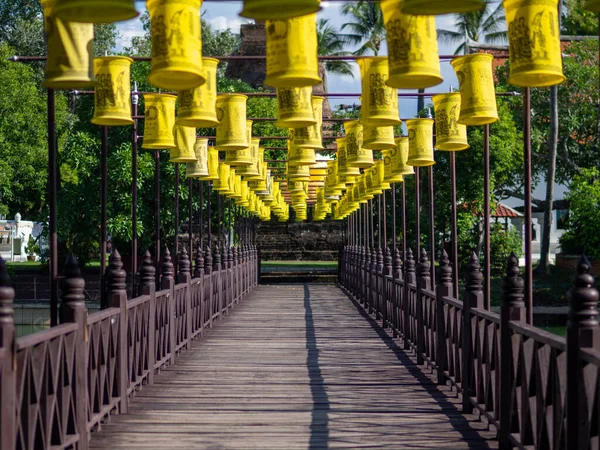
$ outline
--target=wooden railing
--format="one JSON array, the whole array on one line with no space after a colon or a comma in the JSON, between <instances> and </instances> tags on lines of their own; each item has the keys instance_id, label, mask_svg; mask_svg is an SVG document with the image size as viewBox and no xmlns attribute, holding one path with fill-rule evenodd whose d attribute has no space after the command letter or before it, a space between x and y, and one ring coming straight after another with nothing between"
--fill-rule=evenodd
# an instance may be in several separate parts
<instances>
[{"instance_id":1,"label":"wooden railing","mask_svg":"<svg viewBox=\"0 0 600 450\"><path fill-rule=\"evenodd\" d=\"M476 254L471 256L467 270L463 299L453 298L452 271L447 253L442 252L436 286L431 286L430 263L426 252L423 248L417 265L409 249L403 265L396 251L392 266L377 264L380 251L351 246L343 249L340 258L340 281L350 295L397 337L401 337L405 350L413 350L418 363L431 367L440 384L450 383L461 394L463 413L471 413L475 411L497 429L500 449L597 449L600 445L600 330L597 307L599 296L586 258L580 260L572 289L566 295L570 307L566 339L525 323L524 282L520 275L517 258L513 255L509 258L503 289L503 298L499 314L484 309L483 277Z\"/></svg>"},{"instance_id":2,"label":"wooden railing","mask_svg":"<svg viewBox=\"0 0 600 450\"><path fill-rule=\"evenodd\" d=\"M73 448L86 449L93 433L111 413L127 413L129 403L142 386L151 384L163 368L175 363L178 353L191 348L193 340L205 334L215 321L223 318L257 283L257 253L255 248L246 246L229 253L223 266L214 271L210 265L204 267L202 257L196 259L195 278L191 273L191 264L185 249L181 252L178 263L179 271L176 284L171 255L166 251L163 257L159 292L155 288L156 278L151 255L146 252L140 270L138 297L128 300L122 261L117 251L113 252L107 272L107 290L111 307L88 316L83 294L85 284L72 254L67 261L62 286L61 325L16 340L12 304L14 296L4 263L0 260L0 450L36 450Z\"/></svg>"}]
</instances>

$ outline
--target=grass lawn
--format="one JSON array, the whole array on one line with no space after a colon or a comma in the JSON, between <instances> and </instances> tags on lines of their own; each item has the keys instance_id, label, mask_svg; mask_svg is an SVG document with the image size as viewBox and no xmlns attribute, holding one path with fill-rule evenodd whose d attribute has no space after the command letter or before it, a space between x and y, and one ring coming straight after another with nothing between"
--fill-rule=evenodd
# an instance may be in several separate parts
<instances>
[{"instance_id":1,"label":"grass lawn","mask_svg":"<svg viewBox=\"0 0 600 450\"><path fill-rule=\"evenodd\" d=\"M267 267L309 267L330 268L335 269L339 266L337 261L262 261L260 265Z\"/></svg>"},{"instance_id":2,"label":"grass lawn","mask_svg":"<svg viewBox=\"0 0 600 450\"><path fill-rule=\"evenodd\" d=\"M560 336L566 336L566 327L564 326L551 326L547 327L542 327L543 330L553 333Z\"/></svg>"},{"instance_id":3,"label":"grass lawn","mask_svg":"<svg viewBox=\"0 0 600 450\"><path fill-rule=\"evenodd\" d=\"M39 261L31 261L26 261L21 262L15 261L16 262L6 261L8 267L21 268L33 269L37 268L38 269L42 269L42 267L47 267L47 263L43 263ZM100 268L100 260L92 260L85 266L87 267Z\"/></svg>"}]
</instances>

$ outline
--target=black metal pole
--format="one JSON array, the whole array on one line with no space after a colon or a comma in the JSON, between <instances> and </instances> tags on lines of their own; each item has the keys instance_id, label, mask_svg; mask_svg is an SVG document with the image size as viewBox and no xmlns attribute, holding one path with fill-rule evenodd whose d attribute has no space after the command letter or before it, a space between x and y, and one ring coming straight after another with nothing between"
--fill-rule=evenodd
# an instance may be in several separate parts
<instances>
[{"instance_id":1,"label":"black metal pole","mask_svg":"<svg viewBox=\"0 0 600 450\"><path fill-rule=\"evenodd\" d=\"M383 191L383 197L382 201L383 203L382 207L383 211L383 236L384 248L388 248L387 233L387 220L386 199L387 191Z\"/></svg>"},{"instance_id":2,"label":"black metal pole","mask_svg":"<svg viewBox=\"0 0 600 450\"><path fill-rule=\"evenodd\" d=\"M484 309L490 310L491 304L490 300L491 290L491 260L490 217L490 126L485 124L484 129L484 207L484 267Z\"/></svg>"},{"instance_id":3,"label":"black metal pole","mask_svg":"<svg viewBox=\"0 0 600 450\"><path fill-rule=\"evenodd\" d=\"M429 209L430 231L430 271L431 285L434 286L436 285L435 266L436 245L435 240L435 220L434 197L434 187L433 166L429 166L428 170L429 182Z\"/></svg>"},{"instance_id":4,"label":"black metal pole","mask_svg":"<svg viewBox=\"0 0 600 450\"><path fill-rule=\"evenodd\" d=\"M160 196L161 192L160 185L160 155L159 151L155 151L154 158L155 156L154 193L154 205L155 227L155 253L154 257L155 273L155 278L157 289L159 288L160 278L160 256L161 252L160 248L161 244L160 227Z\"/></svg>"},{"instance_id":5,"label":"black metal pole","mask_svg":"<svg viewBox=\"0 0 600 450\"><path fill-rule=\"evenodd\" d=\"M420 167L415 167L415 205L416 209L415 216L416 222L415 226L416 242L416 250L415 257L416 261L420 261L420 238L421 234L420 213Z\"/></svg>"},{"instance_id":6,"label":"black metal pole","mask_svg":"<svg viewBox=\"0 0 600 450\"><path fill-rule=\"evenodd\" d=\"M173 261L175 273L178 273L179 267L178 269L179 256L178 258L179 240L179 217L180 213L179 208L179 193L180 177L179 164L175 162L175 182L174 205L174 246Z\"/></svg>"},{"instance_id":7,"label":"black metal pole","mask_svg":"<svg viewBox=\"0 0 600 450\"><path fill-rule=\"evenodd\" d=\"M228 203L227 214L228 218L227 239L227 246L231 248L231 226L232 222L231 217L231 211L233 200L232 198Z\"/></svg>"},{"instance_id":8,"label":"black metal pole","mask_svg":"<svg viewBox=\"0 0 600 450\"><path fill-rule=\"evenodd\" d=\"M402 200L402 261L406 261L407 247L407 242L406 235L407 231L406 216L406 184L404 181L402 184L401 202Z\"/></svg>"},{"instance_id":9,"label":"black metal pole","mask_svg":"<svg viewBox=\"0 0 600 450\"><path fill-rule=\"evenodd\" d=\"M100 226L101 230L100 255L100 283L101 281L100 292L101 296L100 301L100 308L105 310L108 306L106 291L106 265L107 243L107 197L108 193L107 180L107 168L108 146L108 127L104 126L101 126L101 154L100 158L101 174L101 222Z\"/></svg>"},{"instance_id":10,"label":"black metal pole","mask_svg":"<svg viewBox=\"0 0 600 450\"><path fill-rule=\"evenodd\" d=\"M188 179L188 215L189 213L188 224L189 253L190 259L193 259L193 180L190 176Z\"/></svg>"},{"instance_id":11,"label":"black metal pole","mask_svg":"<svg viewBox=\"0 0 600 450\"><path fill-rule=\"evenodd\" d=\"M138 170L138 120L134 119L132 130L132 135L131 139L132 145L132 184L131 188L132 192L132 237L131 254L132 258L131 275L131 298L135 298L136 288L136 279L135 274L137 270L138 250L137 223L137 210L138 192L137 188ZM137 92L137 84L132 95L132 112L133 116L136 116L138 112L138 104L139 98Z\"/></svg>"},{"instance_id":12,"label":"black metal pole","mask_svg":"<svg viewBox=\"0 0 600 450\"><path fill-rule=\"evenodd\" d=\"M453 290L454 298L458 299L459 293L459 288L458 284L459 280L458 259L458 245L457 204L456 181L456 157L455 152L450 152L451 198L451 217L452 227L451 234L452 232L451 243L452 249L451 253L452 263L453 285Z\"/></svg>"},{"instance_id":13,"label":"black metal pole","mask_svg":"<svg viewBox=\"0 0 600 450\"><path fill-rule=\"evenodd\" d=\"M396 183L392 183L392 219L393 239L392 243L394 251L396 250L397 246L397 230L396 225L397 227L396 218Z\"/></svg>"},{"instance_id":14,"label":"black metal pole","mask_svg":"<svg viewBox=\"0 0 600 450\"><path fill-rule=\"evenodd\" d=\"M382 226L381 228L382 218L381 214L382 212L382 196L381 194L377 196L378 204L378 209L377 230L377 236L378 248L381 249L382 247L382 232L381 234Z\"/></svg>"},{"instance_id":15,"label":"black metal pole","mask_svg":"<svg viewBox=\"0 0 600 450\"><path fill-rule=\"evenodd\" d=\"M50 316L51 326L58 326L58 258L57 225L57 192L58 188L57 179L57 159L55 108L55 91L52 89L48 89L47 94L48 139L48 165L49 221L50 279Z\"/></svg>"},{"instance_id":16,"label":"black metal pole","mask_svg":"<svg viewBox=\"0 0 600 450\"><path fill-rule=\"evenodd\" d=\"M199 218L199 222L200 228L199 230L200 234L199 239L200 237L200 247L201 251L204 251L204 227L203 220L204 198L204 183L201 179L199 182L200 199Z\"/></svg>"},{"instance_id":17,"label":"black metal pole","mask_svg":"<svg viewBox=\"0 0 600 450\"><path fill-rule=\"evenodd\" d=\"M217 192L217 232L218 234L217 239L217 243L219 250L221 247L221 231L222 233L221 226L221 197Z\"/></svg>"},{"instance_id":18,"label":"black metal pole","mask_svg":"<svg viewBox=\"0 0 600 450\"><path fill-rule=\"evenodd\" d=\"M207 213L208 217L208 241L207 245L210 250L212 243L212 213L211 209L212 193L212 183L210 180L208 183L208 194L207 192L208 200L208 209Z\"/></svg>"},{"instance_id":19,"label":"black metal pole","mask_svg":"<svg viewBox=\"0 0 600 450\"><path fill-rule=\"evenodd\" d=\"M531 148L531 119L530 88L524 88L523 93L524 136L524 194L525 200L524 204L525 236L525 298L527 323L533 325L533 272L532 249L532 187Z\"/></svg>"}]
</instances>

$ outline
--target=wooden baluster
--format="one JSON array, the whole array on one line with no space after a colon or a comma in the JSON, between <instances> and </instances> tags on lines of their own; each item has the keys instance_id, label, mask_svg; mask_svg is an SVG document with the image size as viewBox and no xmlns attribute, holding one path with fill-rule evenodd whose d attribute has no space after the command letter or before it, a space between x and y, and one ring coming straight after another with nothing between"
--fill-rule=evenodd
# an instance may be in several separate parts
<instances>
[{"instance_id":1,"label":"wooden baluster","mask_svg":"<svg viewBox=\"0 0 600 450\"><path fill-rule=\"evenodd\" d=\"M204 308L204 261L203 252L201 244L199 239L197 246L195 262L194 267L194 278L199 279L198 292L198 298L195 300L200 303L196 306L199 310L199 317L200 317L198 325L200 333L200 337L202 337L204 333L204 317L205 313Z\"/></svg>"},{"instance_id":2,"label":"wooden baluster","mask_svg":"<svg viewBox=\"0 0 600 450\"><path fill-rule=\"evenodd\" d=\"M83 450L87 450L89 446L88 441L87 421L88 407L88 381L86 349L87 337L87 310L84 299L85 282L81 275L77 260L71 252L65 261L64 277L61 283L62 297L60 312L62 323L74 323L78 324L74 342L74 361L75 379L72 385L72 392L75 408L74 425L79 436L77 448Z\"/></svg>"},{"instance_id":3,"label":"wooden baluster","mask_svg":"<svg viewBox=\"0 0 600 450\"><path fill-rule=\"evenodd\" d=\"M472 395L474 372L474 363L472 341L472 336L473 326L470 308L483 308L483 277L477 255L473 252L469 260L467 271L465 291L463 297L463 337L462 348L463 354L462 375L463 379L462 383L463 395L462 403L463 407L463 413L468 414L472 413L473 409L470 399Z\"/></svg>"},{"instance_id":4,"label":"wooden baluster","mask_svg":"<svg viewBox=\"0 0 600 450\"><path fill-rule=\"evenodd\" d=\"M446 385L445 370L447 366L445 320L443 297L452 297L453 290L452 275L452 269L447 252L442 249L439 265L439 270L438 283L436 287L436 332L435 336L437 375L437 381L439 385Z\"/></svg>"},{"instance_id":5,"label":"wooden baluster","mask_svg":"<svg viewBox=\"0 0 600 450\"><path fill-rule=\"evenodd\" d=\"M406 255L405 268L403 300L403 309L404 315L403 320L404 328L403 332L404 342L404 350L410 350L411 328L411 319L410 296L409 284L415 285L416 283L415 263L412 250L408 247Z\"/></svg>"},{"instance_id":6,"label":"wooden baluster","mask_svg":"<svg viewBox=\"0 0 600 450\"><path fill-rule=\"evenodd\" d=\"M191 295L191 282L190 261L185 246L182 250L180 253L178 266L179 268L178 278L177 280L179 284L184 283L187 285L184 301L186 313L184 326L186 330L186 349L191 349L192 324L193 316L192 318Z\"/></svg>"},{"instance_id":7,"label":"wooden baluster","mask_svg":"<svg viewBox=\"0 0 600 450\"><path fill-rule=\"evenodd\" d=\"M567 441L569 448L578 449L588 448L590 444L590 428L595 425L590 423L591 409L589 402L596 401L587 395L583 372L584 367L579 354L581 348L600 348L600 332L597 305L600 298L599 292L594 286L594 278L590 273L591 265L583 255L577 266L577 273L572 287L567 294L569 309L567 325L567 390L566 394L567 422ZM595 388L592 396L598 396Z\"/></svg>"},{"instance_id":8,"label":"wooden baluster","mask_svg":"<svg viewBox=\"0 0 600 450\"><path fill-rule=\"evenodd\" d=\"M392 317L394 332L394 337L398 337L401 328L400 317L400 304L402 297L402 292L397 285L396 280L402 280L402 264L399 250L398 250L397 246L394 250L394 255L392 263L392 276L394 280L393 285L392 299L393 303L393 317Z\"/></svg>"},{"instance_id":9,"label":"wooden baluster","mask_svg":"<svg viewBox=\"0 0 600 450\"><path fill-rule=\"evenodd\" d=\"M204 260L202 248L200 242L198 242L197 247L196 254L194 269L194 278L203 278L204 272L205 274L204 265Z\"/></svg>"},{"instance_id":10,"label":"wooden baluster","mask_svg":"<svg viewBox=\"0 0 600 450\"><path fill-rule=\"evenodd\" d=\"M177 324L176 319L176 303L174 293L175 280L174 279L174 267L169 249L165 247L161 269L161 290L169 290L168 304L169 318L169 334L168 338L169 342L170 364L174 364L176 351L175 350L177 344L176 337Z\"/></svg>"},{"instance_id":11,"label":"wooden baluster","mask_svg":"<svg viewBox=\"0 0 600 450\"><path fill-rule=\"evenodd\" d=\"M217 293L216 291L217 298L215 303L217 310L217 316L220 320L221 316L222 306L221 301L222 297L221 274L221 256L218 243L215 247L213 258L213 272L217 272L216 280L217 286Z\"/></svg>"},{"instance_id":12,"label":"wooden baluster","mask_svg":"<svg viewBox=\"0 0 600 450\"><path fill-rule=\"evenodd\" d=\"M422 290L431 290L430 264L427 252L424 247L421 247L420 252L420 260L418 266L417 289L416 307L417 339L417 364L424 364L424 360L423 356L426 352L425 343L425 327L424 308Z\"/></svg>"},{"instance_id":13,"label":"wooden baluster","mask_svg":"<svg viewBox=\"0 0 600 450\"><path fill-rule=\"evenodd\" d=\"M383 254L381 246L378 246L376 253L375 279L376 285L376 317L381 318L384 326L385 326L384 320L385 320L384 312L383 297L383 285L384 279L383 275L384 265Z\"/></svg>"},{"instance_id":14,"label":"wooden baluster","mask_svg":"<svg viewBox=\"0 0 600 450\"><path fill-rule=\"evenodd\" d=\"M516 402L513 384L514 365L513 356L513 347L511 333L509 326L510 321L526 322L526 314L524 296L524 281L520 274L517 256L513 252L509 258L503 284L502 300L500 314L501 318L500 327L500 396L500 427L498 435L500 449L507 450L513 448L509 438L518 419L516 412L513 408Z\"/></svg>"},{"instance_id":15,"label":"wooden baluster","mask_svg":"<svg viewBox=\"0 0 600 450\"><path fill-rule=\"evenodd\" d=\"M156 336L156 318L157 314L156 291L156 271L151 253L147 250L144 254L139 271L138 296L146 295L150 296L149 311L149 330L148 334L149 346L149 362L148 383L153 385L155 378L155 372L154 368L156 360L157 349L156 348L157 341ZM129 373L126 373L125 377L129 380ZM125 325L128 326L128 320Z\"/></svg>"},{"instance_id":16,"label":"wooden baluster","mask_svg":"<svg viewBox=\"0 0 600 450\"><path fill-rule=\"evenodd\" d=\"M119 309L119 328L116 361L118 377L116 381L120 398L119 409L119 414L126 414L128 410L128 349L127 338L128 316L127 302L126 275L121 257L116 247L112 252L106 272L107 288L107 302L110 307ZM150 357L152 360L152 351L150 351Z\"/></svg>"},{"instance_id":17,"label":"wooden baluster","mask_svg":"<svg viewBox=\"0 0 600 450\"><path fill-rule=\"evenodd\" d=\"M11 285L5 261L0 257L0 348L5 351L4 358L0 359L0 368L2 375L0 387L0 397L2 404L0 411L0 450L13 450L16 445L16 395L17 391L16 376L16 330L14 322L14 314L13 303L15 296L15 290Z\"/></svg>"}]
</instances>

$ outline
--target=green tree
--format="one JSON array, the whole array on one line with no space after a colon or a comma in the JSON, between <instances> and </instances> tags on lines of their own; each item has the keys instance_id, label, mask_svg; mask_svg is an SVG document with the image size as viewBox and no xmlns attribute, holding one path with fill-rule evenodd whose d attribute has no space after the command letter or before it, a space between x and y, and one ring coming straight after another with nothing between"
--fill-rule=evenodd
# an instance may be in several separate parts
<instances>
[{"instance_id":1,"label":"green tree","mask_svg":"<svg viewBox=\"0 0 600 450\"><path fill-rule=\"evenodd\" d=\"M120 35L114 23L110 23L108 24L98 24L94 25L94 56L100 56L108 55L112 54Z\"/></svg>"},{"instance_id":2,"label":"green tree","mask_svg":"<svg viewBox=\"0 0 600 450\"><path fill-rule=\"evenodd\" d=\"M562 16L562 24L561 22L562 33L566 35L579 36L596 36L598 33L598 15L586 9L587 0L566 0L565 4L566 8L566 12Z\"/></svg>"},{"instance_id":3,"label":"green tree","mask_svg":"<svg viewBox=\"0 0 600 450\"><path fill-rule=\"evenodd\" d=\"M377 56L385 39L385 29L383 16L378 2L359 1L358 3L346 4L342 8L342 13L351 20L340 27L342 31L347 30L349 33L343 36L349 43L360 46L353 54L361 56L371 54Z\"/></svg>"},{"instance_id":4,"label":"green tree","mask_svg":"<svg viewBox=\"0 0 600 450\"><path fill-rule=\"evenodd\" d=\"M491 43L498 43L507 41L507 35L504 8L502 4L492 0L486 0L486 7L481 10L469 13L455 14L454 30L437 29L438 36L441 41L453 44L459 44L455 51L455 54L464 54L468 53L468 47L471 42L478 43L482 42Z\"/></svg>"},{"instance_id":5,"label":"green tree","mask_svg":"<svg viewBox=\"0 0 600 450\"><path fill-rule=\"evenodd\" d=\"M317 24L318 54L321 56L346 56L351 54L345 50L346 40L340 34L336 27L331 24L328 19L318 19ZM328 72L343 75L348 75L354 77L351 64L347 61L334 61L325 61L325 68Z\"/></svg>"}]
</instances>

